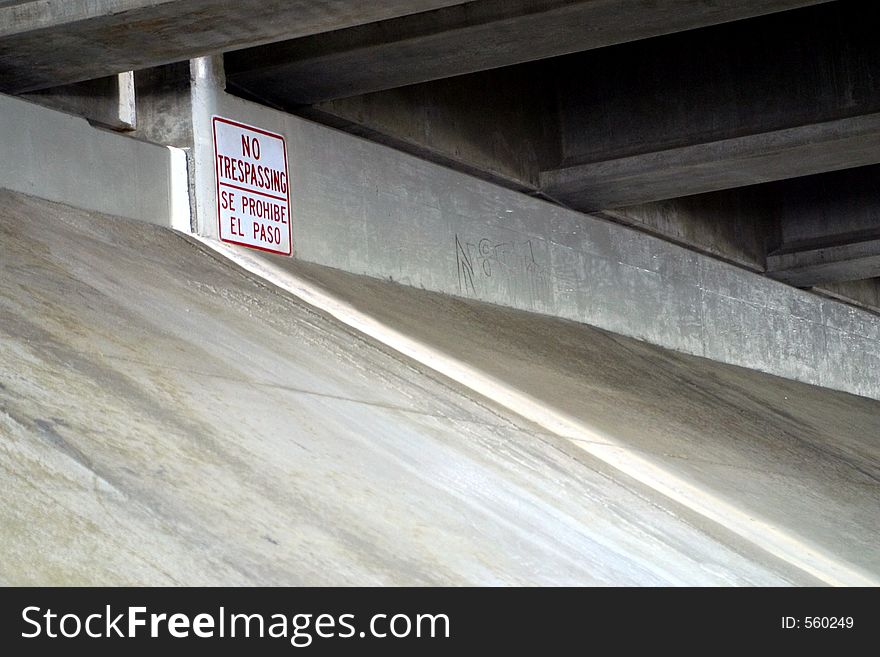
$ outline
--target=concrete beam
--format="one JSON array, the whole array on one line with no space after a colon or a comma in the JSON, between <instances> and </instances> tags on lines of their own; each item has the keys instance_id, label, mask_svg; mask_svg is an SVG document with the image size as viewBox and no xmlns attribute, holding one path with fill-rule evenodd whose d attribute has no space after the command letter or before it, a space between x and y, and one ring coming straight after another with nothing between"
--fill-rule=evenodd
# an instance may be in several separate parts
<instances>
[{"instance_id":1,"label":"concrete beam","mask_svg":"<svg viewBox=\"0 0 880 657\"><path fill-rule=\"evenodd\" d=\"M376 0L371 3L352 0L174 0L33 0L0 5L0 93L18 93L52 87L231 50L363 24L458 4L464 0Z\"/></svg>"},{"instance_id":2,"label":"concrete beam","mask_svg":"<svg viewBox=\"0 0 880 657\"><path fill-rule=\"evenodd\" d=\"M866 115L675 148L655 150L642 154L542 171L540 178L542 191L548 196L580 210L587 211L624 206L739 187L873 164L880 162L880 113Z\"/></svg>"},{"instance_id":3,"label":"concrete beam","mask_svg":"<svg viewBox=\"0 0 880 657\"><path fill-rule=\"evenodd\" d=\"M562 161L541 174L541 188L546 194L582 211L616 207L880 163L880 46L858 3L834 3L558 59L550 72L557 80L562 142Z\"/></svg>"},{"instance_id":4,"label":"concrete beam","mask_svg":"<svg viewBox=\"0 0 880 657\"><path fill-rule=\"evenodd\" d=\"M137 126L134 74L130 71L107 77L71 84L26 94L27 99L86 119L93 123L117 130L129 131L134 130Z\"/></svg>"},{"instance_id":5,"label":"concrete beam","mask_svg":"<svg viewBox=\"0 0 880 657\"><path fill-rule=\"evenodd\" d=\"M809 287L822 284L858 280L880 276L880 230L867 234L855 235L836 243L807 243L788 245L783 250L767 255L767 275L773 278L800 287Z\"/></svg>"},{"instance_id":6,"label":"concrete beam","mask_svg":"<svg viewBox=\"0 0 880 657\"><path fill-rule=\"evenodd\" d=\"M226 65L228 82L281 106L310 104L521 63L816 4L825 0L782 0L708 3L696 0L650 3L639 0L484 0L334 32L228 53Z\"/></svg>"},{"instance_id":7,"label":"concrete beam","mask_svg":"<svg viewBox=\"0 0 880 657\"><path fill-rule=\"evenodd\" d=\"M787 181L772 185L772 193L777 197L777 233L766 259L766 268L769 276L800 287L806 287L868 279L880 276L880 191L877 184L880 166L872 166Z\"/></svg>"}]
</instances>

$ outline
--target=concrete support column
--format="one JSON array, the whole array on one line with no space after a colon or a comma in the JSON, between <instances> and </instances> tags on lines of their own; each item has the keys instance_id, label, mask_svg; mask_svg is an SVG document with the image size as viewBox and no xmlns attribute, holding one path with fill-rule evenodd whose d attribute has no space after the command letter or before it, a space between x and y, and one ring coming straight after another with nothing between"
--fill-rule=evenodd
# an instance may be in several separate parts
<instances>
[{"instance_id":1,"label":"concrete support column","mask_svg":"<svg viewBox=\"0 0 880 657\"><path fill-rule=\"evenodd\" d=\"M193 209L193 231L202 236L218 237L213 148L212 116L218 113L217 99L225 94L225 75L222 55L196 58L190 61L191 83L191 122L193 134L191 181L190 196Z\"/></svg>"}]
</instances>

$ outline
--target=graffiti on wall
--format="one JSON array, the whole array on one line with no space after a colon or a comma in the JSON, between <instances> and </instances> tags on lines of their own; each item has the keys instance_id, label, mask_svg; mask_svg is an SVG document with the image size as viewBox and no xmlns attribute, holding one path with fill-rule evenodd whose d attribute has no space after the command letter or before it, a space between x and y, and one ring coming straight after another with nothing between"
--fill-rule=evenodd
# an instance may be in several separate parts
<instances>
[{"instance_id":1,"label":"graffiti on wall","mask_svg":"<svg viewBox=\"0 0 880 657\"><path fill-rule=\"evenodd\" d=\"M489 286L503 286L513 293L523 289L533 299L538 287L546 283L546 272L536 259L532 240L515 241L497 241L484 237L474 240L465 239L455 234L455 250L459 293L464 296L480 296L481 290Z\"/></svg>"}]
</instances>

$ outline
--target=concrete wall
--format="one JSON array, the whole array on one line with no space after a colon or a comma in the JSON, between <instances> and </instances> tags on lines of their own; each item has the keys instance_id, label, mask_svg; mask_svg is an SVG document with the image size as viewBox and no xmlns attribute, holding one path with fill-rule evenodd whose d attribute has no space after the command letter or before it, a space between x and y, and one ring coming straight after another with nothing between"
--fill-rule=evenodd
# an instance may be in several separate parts
<instances>
[{"instance_id":1,"label":"concrete wall","mask_svg":"<svg viewBox=\"0 0 880 657\"><path fill-rule=\"evenodd\" d=\"M602 215L619 222L635 226L670 240L740 265L754 271L764 271L767 246L775 241L778 229L776 216L778 201L766 184L683 197L603 211Z\"/></svg>"},{"instance_id":2,"label":"concrete wall","mask_svg":"<svg viewBox=\"0 0 880 657\"><path fill-rule=\"evenodd\" d=\"M372 139L441 163L449 162L459 169L471 170L508 187L533 190L538 188L540 170L558 162L560 140L555 99L556 94L542 66L525 65L441 80L321 103L312 107L295 109L294 113L312 112L320 122L335 125L353 134L363 134Z\"/></svg>"},{"instance_id":3,"label":"concrete wall","mask_svg":"<svg viewBox=\"0 0 880 657\"><path fill-rule=\"evenodd\" d=\"M94 211L170 226L189 226L189 212L185 155L183 151L140 141L112 132L95 128L83 119L16 98L0 95L0 187Z\"/></svg>"},{"instance_id":4,"label":"concrete wall","mask_svg":"<svg viewBox=\"0 0 880 657\"><path fill-rule=\"evenodd\" d=\"M880 278L867 279L824 284L815 288L825 294L867 307L880 315Z\"/></svg>"},{"instance_id":5,"label":"concrete wall","mask_svg":"<svg viewBox=\"0 0 880 657\"><path fill-rule=\"evenodd\" d=\"M222 77L211 60L198 60L194 74L194 119L197 203L200 233L216 236L216 207L210 117L215 113L287 135L291 177L294 255L304 260L419 287L576 320L676 350L880 399L880 322L875 315L784 285L631 229L549 204L358 138L222 93Z\"/></svg>"}]
</instances>

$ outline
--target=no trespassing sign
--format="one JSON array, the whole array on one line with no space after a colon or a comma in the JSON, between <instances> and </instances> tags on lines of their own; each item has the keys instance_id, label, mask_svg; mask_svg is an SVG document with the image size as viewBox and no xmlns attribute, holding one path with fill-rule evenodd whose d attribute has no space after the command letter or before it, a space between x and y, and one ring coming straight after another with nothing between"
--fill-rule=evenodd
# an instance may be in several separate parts
<instances>
[{"instance_id":1,"label":"no trespassing sign","mask_svg":"<svg viewBox=\"0 0 880 657\"><path fill-rule=\"evenodd\" d=\"M222 241L283 255L291 255L290 178L288 173L286 143L281 135L214 115L213 129L217 190L218 222L219 236Z\"/></svg>"}]
</instances>

